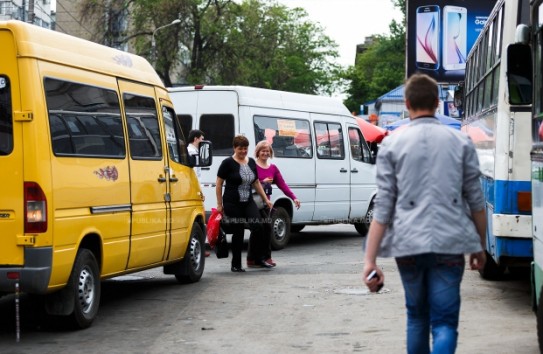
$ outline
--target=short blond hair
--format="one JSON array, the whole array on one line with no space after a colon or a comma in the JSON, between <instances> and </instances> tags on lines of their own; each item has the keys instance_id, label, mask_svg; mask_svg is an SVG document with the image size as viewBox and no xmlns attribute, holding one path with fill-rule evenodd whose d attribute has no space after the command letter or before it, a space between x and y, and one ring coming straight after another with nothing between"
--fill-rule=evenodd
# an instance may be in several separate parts
<instances>
[{"instance_id":1,"label":"short blond hair","mask_svg":"<svg viewBox=\"0 0 543 354\"><path fill-rule=\"evenodd\" d=\"M274 153L271 145L267 140L263 140L258 143L257 144L255 148L255 156L257 159L259 154L264 148L268 148L270 152L270 158L273 158Z\"/></svg>"}]
</instances>

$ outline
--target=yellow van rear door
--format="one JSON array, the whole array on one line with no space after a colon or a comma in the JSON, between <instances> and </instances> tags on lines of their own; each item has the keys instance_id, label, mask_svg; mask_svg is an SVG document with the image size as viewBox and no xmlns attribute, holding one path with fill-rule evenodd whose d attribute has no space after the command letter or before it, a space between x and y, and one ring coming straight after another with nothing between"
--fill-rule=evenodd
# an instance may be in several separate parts
<instances>
[{"instance_id":1,"label":"yellow van rear door","mask_svg":"<svg viewBox=\"0 0 543 354\"><path fill-rule=\"evenodd\" d=\"M128 268L132 268L150 265L163 260L165 256L167 221L167 169L166 152L161 137L161 132L153 87L126 81L118 80L126 116L126 120L129 142L129 160L131 184L132 223L131 246Z\"/></svg>"},{"instance_id":2,"label":"yellow van rear door","mask_svg":"<svg viewBox=\"0 0 543 354\"><path fill-rule=\"evenodd\" d=\"M24 256L23 247L17 245L17 235L22 236L24 231L23 178L23 168L22 123L15 121L15 111L20 111L20 86L17 67L16 53L13 35L10 31L3 29L0 32L0 48L2 48L2 57L0 64L0 182L0 265L22 265Z\"/></svg>"}]
</instances>

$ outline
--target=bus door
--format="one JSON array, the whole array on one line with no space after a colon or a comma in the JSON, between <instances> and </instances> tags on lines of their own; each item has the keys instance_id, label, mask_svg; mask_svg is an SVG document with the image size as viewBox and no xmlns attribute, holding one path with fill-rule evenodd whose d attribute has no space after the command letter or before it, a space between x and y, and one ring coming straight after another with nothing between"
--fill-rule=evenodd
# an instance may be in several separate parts
<instances>
[{"instance_id":1,"label":"bus door","mask_svg":"<svg viewBox=\"0 0 543 354\"><path fill-rule=\"evenodd\" d=\"M132 268L151 264L164 260L165 254L167 223L167 208L166 204L167 192L167 174L168 170L167 155L162 141L154 87L118 80L125 112L129 143L130 189L132 211L130 253L128 268Z\"/></svg>"}]
</instances>

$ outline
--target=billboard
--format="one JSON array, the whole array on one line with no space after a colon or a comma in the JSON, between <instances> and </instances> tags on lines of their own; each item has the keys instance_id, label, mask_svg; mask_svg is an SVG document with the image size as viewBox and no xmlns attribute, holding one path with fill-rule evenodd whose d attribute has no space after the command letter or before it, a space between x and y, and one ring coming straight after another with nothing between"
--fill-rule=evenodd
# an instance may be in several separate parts
<instances>
[{"instance_id":1,"label":"billboard","mask_svg":"<svg viewBox=\"0 0 543 354\"><path fill-rule=\"evenodd\" d=\"M497 0L407 0L407 48L406 67L407 77L416 72L422 72L431 76L441 83L456 83L464 79L466 59L469 52L483 28Z\"/></svg>"}]
</instances>

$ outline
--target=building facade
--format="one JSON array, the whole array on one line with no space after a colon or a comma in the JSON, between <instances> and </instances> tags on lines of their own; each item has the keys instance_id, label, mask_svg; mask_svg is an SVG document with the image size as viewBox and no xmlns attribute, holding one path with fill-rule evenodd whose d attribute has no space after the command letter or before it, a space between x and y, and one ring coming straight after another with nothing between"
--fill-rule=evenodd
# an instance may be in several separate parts
<instances>
[{"instance_id":1,"label":"building facade","mask_svg":"<svg viewBox=\"0 0 543 354\"><path fill-rule=\"evenodd\" d=\"M53 29L55 21L54 19L54 15L51 10L51 0L0 0L0 20L18 20L31 23L44 28Z\"/></svg>"}]
</instances>

